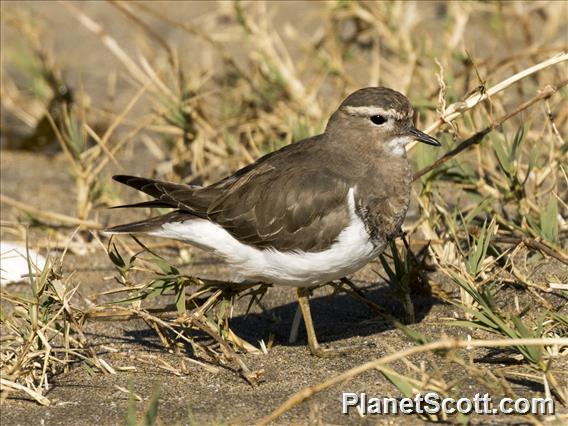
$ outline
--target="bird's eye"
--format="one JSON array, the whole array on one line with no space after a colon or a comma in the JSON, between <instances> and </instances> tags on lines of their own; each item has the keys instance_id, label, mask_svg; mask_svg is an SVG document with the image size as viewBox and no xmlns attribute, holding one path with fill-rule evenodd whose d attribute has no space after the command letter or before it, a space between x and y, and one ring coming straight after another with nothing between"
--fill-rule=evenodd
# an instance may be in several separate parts
<instances>
[{"instance_id":1,"label":"bird's eye","mask_svg":"<svg viewBox=\"0 0 568 426\"><path fill-rule=\"evenodd\" d=\"M381 125L385 123L386 123L387 119L385 116L381 115L375 115L370 117L371 122L376 125Z\"/></svg>"}]
</instances>

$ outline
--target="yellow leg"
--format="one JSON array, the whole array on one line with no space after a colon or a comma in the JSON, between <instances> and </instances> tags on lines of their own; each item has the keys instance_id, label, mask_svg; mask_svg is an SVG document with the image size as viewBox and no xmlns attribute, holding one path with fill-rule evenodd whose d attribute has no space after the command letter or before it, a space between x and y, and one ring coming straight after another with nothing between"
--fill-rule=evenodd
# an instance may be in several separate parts
<instances>
[{"instance_id":1,"label":"yellow leg","mask_svg":"<svg viewBox=\"0 0 568 426\"><path fill-rule=\"evenodd\" d=\"M359 349L363 346L367 347L372 345L364 344L366 345L356 345L345 347L341 347L333 348L320 346L316 336L311 314L309 302L309 298L310 292L308 288L297 288L297 293L298 301L304 321L308 341L308 345L312 354L319 357L332 357L344 354Z\"/></svg>"}]
</instances>

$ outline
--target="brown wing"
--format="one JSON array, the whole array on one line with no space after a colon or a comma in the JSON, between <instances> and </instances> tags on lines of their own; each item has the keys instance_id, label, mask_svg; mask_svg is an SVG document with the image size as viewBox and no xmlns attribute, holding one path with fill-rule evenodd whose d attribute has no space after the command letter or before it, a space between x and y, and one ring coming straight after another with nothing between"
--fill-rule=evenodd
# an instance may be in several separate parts
<instances>
[{"instance_id":1,"label":"brown wing","mask_svg":"<svg viewBox=\"0 0 568 426\"><path fill-rule=\"evenodd\" d=\"M288 146L261 159L213 185L203 188L129 176L114 176L115 180L151 195L156 200L140 203L132 206L151 207L173 207L179 209L169 220L189 220L192 215L210 220L220 225L242 243L261 248L272 248L283 251L295 250L310 251L321 251L333 243L344 228L349 225L350 219L347 201L347 196L350 186L346 179L325 167L331 160L327 151L321 148L319 136ZM143 221L135 224L137 229L146 230ZM117 231L128 232L129 228L123 226ZM151 225L155 225L161 219L155 218Z\"/></svg>"},{"instance_id":2,"label":"brown wing","mask_svg":"<svg viewBox=\"0 0 568 426\"><path fill-rule=\"evenodd\" d=\"M243 169L224 181L203 190L216 190L222 185L224 194L211 203L207 211L208 218L223 227L237 239L243 243L261 248L272 248L282 251L287 251L295 249L305 251L320 251L332 244L343 229L349 225L350 217L347 201L349 185L345 179L326 168L325 151L317 149L317 140L308 141L312 146L309 159L305 154L305 147L291 145L277 156L264 157L247 170ZM312 157L319 154L323 157Z\"/></svg>"}]
</instances>

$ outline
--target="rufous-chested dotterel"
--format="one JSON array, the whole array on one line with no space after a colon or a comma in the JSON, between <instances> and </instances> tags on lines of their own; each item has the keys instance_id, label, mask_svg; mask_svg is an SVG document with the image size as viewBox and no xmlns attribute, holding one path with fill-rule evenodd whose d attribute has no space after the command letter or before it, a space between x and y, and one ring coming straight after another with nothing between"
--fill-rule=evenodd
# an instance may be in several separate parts
<instances>
[{"instance_id":1,"label":"rufous-chested dotterel","mask_svg":"<svg viewBox=\"0 0 568 426\"><path fill-rule=\"evenodd\" d=\"M298 288L298 298L306 326L309 347L314 354L322 356L332 352L318 344L310 315L308 299L310 287L343 277L356 271L378 255L399 232L408 208L412 175L404 146L415 140L436 146L440 145L437 140L416 129L413 124L414 111L407 98L399 92L383 87L367 87L359 90L348 96L330 118L323 134L293 143L279 150L264 156L221 181L205 187L193 186L124 175L114 176L115 180L151 195L153 200L123 207L160 207L175 208L172 212L154 218L107 229L107 233L141 233L180 240L217 254L248 279Z\"/></svg>"}]
</instances>

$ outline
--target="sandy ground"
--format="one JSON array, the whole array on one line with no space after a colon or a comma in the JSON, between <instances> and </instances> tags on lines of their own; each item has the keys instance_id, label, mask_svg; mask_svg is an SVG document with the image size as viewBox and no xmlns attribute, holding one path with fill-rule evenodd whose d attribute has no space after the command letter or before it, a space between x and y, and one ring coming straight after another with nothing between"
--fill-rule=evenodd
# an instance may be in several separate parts
<instances>
[{"instance_id":1,"label":"sandy ground","mask_svg":"<svg viewBox=\"0 0 568 426\"><path fill-rule=\"evenodd\" d=\"M112 366L135 366L137 371L113 375L93 374L81 364L68 373L55 378L48 396L53 403L51 407L43 407L25 398L10 398L2 404L2 424L115 424L123 422L127 412L128 395L115 386L127 388L129 379L133 380L135 392L145 400L136 404L140 414L157 386L160 390L159 418L163 424L187 424L192 417L200 424L225 422L247 424L269 413L295 392L370 360L414 345L402 333L374 315L367 306L347 295L330 295L330 290L320 289L311 300L312 309L320 341L334 345L370 344L368 348L338 358L320 359L312 356L307 348L303 329L296 344L288 344L288 335L296 308L293 290L286 288L272 288L263 300L264 312L256 308L245 318L246 303L237 304L232 325L238 335L255 345L261 338L267 343L274 336L274 345L267 355L245 355L244 359L251 370L264 370L258 387L252 387L231 368L223 368L215 375L187 362L187 375L177 376L155 366L157 361L145 365L133 358L153 356L179 367L182 358L164 349L156 336L143 321L88 322L85 328L87 337ZM61 155L52 156L11 151L2 151L2 192L50 210L65 213L72 213L73 195L60 190L72 184L70 178L60 171L64 163ZM370 395L402 396L379 372L369 372L354 380L335 386L294 409L282 417L278 423L301 422L311 419L328 424L366 424L399 422L391 418L360 418L355 412L348 416L341 415L341 392L365 392ZM109 277L114 274L111 262L101 249L84 256L70 254L64 264L65 271L76 270L75 281L81 283L80 293L100 303L104 299L93 299L97 293L117 287ZM465 331L447 326L447 318L453 316L454 308L433 298L416 297L417 320L416 329L434 338L450 335L465 337ZM371 264L355 275L355 283L367 290L370 299L396 315L402 311L387 287L373 271L378 265ZM227 268L216 259L196 249L191 249L192 263L180 267L183 272L197 276L229 280L231 276ZM431 368L446 370L452 379L462 379L459 388L465 397L483 391L476 382L441 357L424 356L411 359L417 364L422 360ZM511 358L492 358L486 350L473 351L480 364L498 369L511 363ZM513 387L518 395L531 396L542 391L542 385L524 378ZM100 210L100 219L103 223L118 218L118 213ZM19 214L10 208L2 208L2 220L15 219ZM403 417L404 423L421 423L416 417ZM518 422L508 417L502 417L499 422ZM24 291L23 285L16 285L11 291ZM45 235L38 230L32 230L31 235Z\"/></svg>"},{"instance_id":2,"label":"sandy ground","mask_svg":"<svg viewBox=\"0 0 568 426\"><path fill-rule=\"evenodd\" d=\"M330 290L322 289L312 298L312 310L320 340L326 343L344 345L366 342L374 346L339 358L319 359L310 355L303 330L297 343L288 345L287 338L296 308L293 290L273 287L264 300L265 312L255 308L251 314L244 316L245 304L238 304L232 324L237 335L255 344L262 338L266 343L274 334L274 345L267 355L244 355L245 362L252 370L264 370L261 383L253 388L231 368L222 368L215 375L187 362L187 375L177 376L155 366L138 363L131 356L153 356L179 366L181 357L165 350L153 332L141 321L115 322L89 322L85 328L89 340L97 345L103 358L115 366L136 366L136 371L113 375L93 374L82 365L54 379L49 395L52 407L43 407L25 398L9 398L1 406L1 424L97 424L102 425L123 423L127 412L128 395L114 385L127 389L129 378L134 382L134 389L145 401L136 403L140 414L156 386L160 389L159 417L161 424L188 424L193 416L197 423L234 423L247 424L269 413L295 392L370 360L413 345L405 336L374 315L367 306L345 295L330 296ZM73 184L62 155L33 154L13 151L1 151L2 193L48 210L74 215ZM368 372L355 380L333 387L287 413L279 420L279 424L318 422L333 424L423 424L415 417L384 417L362 418L355 413L345 416L341 414L341 392L363 392L376 396L400 396L396 388L377 372ZM71 81L77 81L81 72L88 69L93 72L81 76L88 89L104 84L106 71L100 64L116 66L109 54L100 48L100 42L80 28L58 5L3 4L2 8L23 7L45 13L51 26L74 28L73 43L66 42L64 34L54 30L55 43L64 64L69 66ZM76 281L81 283L81 293L89 298L116 285L105 278L113 275L112 265L101 249L85 256L71 253L65 263L66 270L77 270ZM461 329L447 327L445 318L452 316L454 308L435 299L419 297L415 299L419 323L414 327L429 336L466 335ZM395 314L401 311L387 287L373 271L376 265L370 265L355 276L357 284L367 289L370 299ZM215 259L192 248L193 262L181 268L189 274L230 280L229 271ZM416 364L423 360L429 366L448 370L452 379L464 378L459 386L464 396L484 391L454 365L447 365L442 357L425 356L412 358ZM91 1L84 9L99 19L105 19L107 30L119 35L122 21ZM526 396L542 392L542 386L528 379L519 379L512 390ZM178 18L189 17L196 20L206 14L209 6L202 4L180 9ZM502 367L512 360L485 358L488 352L481 350L472 355L480 359L480 366ZM151 172L147 164L125 161L123 173L141 174ZM124 215L101 210L97 212L102 223L124 221ZM99 51L101 56L89 55L79 64L72 59L88 49ZM2 221L18 219L17 211L2 207ZM517 423L520 418L502 417L500 423ZM46 234L40 230L32 230L31 235L37 238ZM289 8L290 20L298 13ZM117 349L117 353L110 352L104 347ZM10 43L9 38L3 37L2 43ZM130 39L124 39L126 49Z\"/></svg>"}]
</instances>

